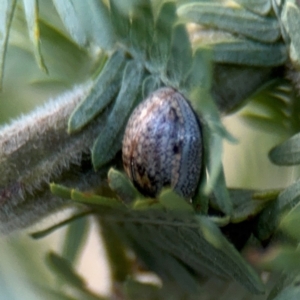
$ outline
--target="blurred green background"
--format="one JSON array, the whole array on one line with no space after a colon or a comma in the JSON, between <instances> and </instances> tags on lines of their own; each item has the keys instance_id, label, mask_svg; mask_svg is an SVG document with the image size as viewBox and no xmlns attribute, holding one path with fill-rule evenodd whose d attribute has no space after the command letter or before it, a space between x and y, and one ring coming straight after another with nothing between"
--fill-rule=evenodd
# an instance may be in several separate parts
<instances>
[{"instance_id":1,"label":"blurred green background","mask_svg":"<svg viewBox=\"0 0 300 300\"><path fill-rule=\"evenodd\" d=\"M56 13L51 1L44 1L41 7L41 43L42 51L49 73L45 73L39 69L35 61L21 5L17 3L17 11L14 17L11 35L6 57L3 88L0 94L0 124L7 124L10 120L28 112L49 99L53 98L77 83L82 82L91 76L97 67L99 49L82 50L67 35ZM12 300L59 299L55 292L57 281L45 264L45 256L48 251L61 251L65 230L60 230L49 237L39 241L32 240L27 233L17 233L10 236L0 238L0 300ZM293 167L278 167L271 164L268 159L268 151L274 146L286 138L282 133L259 130L248 126L237 113L223 118L223 122L233 136L237 138L238 143L234 144L225 143L225 148L223 159L228 186L259 189L272 189L286 186L299 176L299 168ZM99 292L107 290L109 283L109 274L106 266L104 253L95 226L93 226L86 246L84 258L77 264L78 268L88 279L92 288ZM56 220L55 215L51 220Z\"/></svg>"}]
</instances>

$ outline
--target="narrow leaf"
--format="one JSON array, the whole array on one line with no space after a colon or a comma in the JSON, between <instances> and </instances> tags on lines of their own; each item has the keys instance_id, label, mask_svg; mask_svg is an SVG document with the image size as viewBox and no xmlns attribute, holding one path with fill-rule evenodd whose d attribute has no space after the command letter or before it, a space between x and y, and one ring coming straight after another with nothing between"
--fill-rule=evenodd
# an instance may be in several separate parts
<instances>
[{"instance_id":1,"label":"narrow leaf","mask_svg":"<svg viewBox=\"0 0 300 300\"><path fill-rule=\"evenodd\" d=\"M251 267L245 262L241 256L236 250L224 237L219 230L219 229L215 224L205 217L201 217L199 220L200 228L204 238L210 245L214 247L214 251L221 252L215 256L220 257L220 264L222 260L224 264L222 267L228 271L233 278L245 286L251 291L255 293L263 293L265 289L259 277ZM224 266L228 264L228 267ZM211 257L211 253L209 256Z\"/></svg>"},{"instance_id":2,"label":"narrow leaf","mask_svg":"<svg viewBox=\"0 0 300 300\"><path fill-rule=\"evenodd\" d=\"M113 158L114 156L121 147L121 138L124 127L138 95L143 75L143 66L135 61L131 61L127 63L123 76L122 85L114 106L110 114L106 125L100 133L93 147L92 154L92 159L95 170L99 168ZM111 149L117 142L119 147L118 149ZM114 139L117 135L118 140Z\"/></svg>"},{"instance_id":3,"label":"narrow leaf","mask_svg":"<svg viewBox=\"0 0 300 300\"><path fill-rule=\"evenodd\" d=\"M67 230L64 240L63 246L62 257L64 258L74 265L75 265L78 260L82 250L85 245L89 228L89 220L86 218L77 218L74 222L70 223Z\"/></svg>"},{"instance_id":4,"label":"narrow leaf","mask_svg":"<svg viewBox=\"0 0 300 300\"><path fill-rule=\"evenodd\" d=\"M146 77L143 82L142 92L143 96L143 99L146 99L151 93L160 88L162 84L159 78L153 75L150 75Z\"/></svg>"},{"instance_id":5,"label":"narrow leaf","mask_svg":"<svg viewBox=\"0 0 300 300\"><path fill-rule=\"evenodd\" d=\"M212 91L212 95L220 112L227 114L233 112L247 101L247 99L272 79L274 79L274 75L271 68L261 67L242 66L226 64L215 64L213 72Z\"/></svg>"},{"instance_id":6,"label":"narrow leaf","mask_svg":"<svg viewBox=\"0 0 300 300\"><path fill-rule=\"evenodd\" d=\"M90 0L86 2L79 0L82 5L88 5L90 13L86 16L91 19L91 26L90 30L92 30L94 41L102 48L106 50L111 50L115 43L115 37L113 28L112 23L110 19L109 10L107 6L105 5L103 0Z\"/></svg>"},{"instance_id":7,"label":"narrow leaf","mask_svg":"<svg viewBox=\"0 0 300 300\"><path fill-rule=\"evenodd\" d=\"M285 288L274 298L271 300L297 300L299 299L300 291L299 282L299 278L296 279L294 283L289 286L288 286ZM299 257L298 258L299 260Z\"/></svg>"},{"instance_id":8,"label":"narrow leaf","mask_svg":"<svg viewBox=\"0 0 300 300\"><path fill-rule=\"evenodd\" d=\"M300 200L300 181L298 180L289 186L279 194L278 199L278 209L281 211L279 212L283 212L286 210L295 206Z\"/></svg>"},{"instance_id":9,"label":"narrow leaf","mask_svg":"<svg viewBox=\"0 0 300 300\"><path fill-rule=\"evenodd\" d=\"M112 168L111 168L108 173L108 182L111 189L116 192L120 199L126 203L132 203L137 197L141 197L139 193L135 188L132 183L126 175Z\"/></svg>"},{"instance_id":10,"label":"narrow leaf","mask_svg":"<svg viewBox=\"0 0 300 300\"><path fill-rule=\"evenodd\" d=\"M218 209L225 213L227 215L231 215L232 213L233 208L231 199L228 191L226 186L226 182L224 172L222 166L221 166L219 174L214 184L213 191L214 197L215 195L216 202ZM214 173L211 173L211 177L215 178L214 177Z\"/></svg>"},{"instance_id":11,"label":"narrow leaf","mask_svg":"<svg viewBox=\"0 0 300 300\"><path fill-rule=\"evenodd\" d=\"M186 30L186 26L183 24L179 24L174 27L172 37L171 50L169 59L167 65L167 71L166 69L167 78L163 78L163 81L167 84L171 84L171 86L178 88L184 81L191 66L192 62L192 51L190 43L188 34Z\"/></svg>"},{"instance_id":12,"label":"narrow leaf","mask_svg":"<svg viewBox=\"0 0 300 300\"><path fill-rule=\"evenodd\" d=\"M278 201L276 200L272 202L270 202L270 203L262 212L259 216L256 227L254 228L253 232L256 237L261 241L267 241L272 235L276 229L278 225L279 221Z\"/></svg>"},{"instance_id":13,"label":"narrow leaf","mask_svg":"<svg viewBox=\"0 0 300 300\"><path fill-rule=\"evenodd\" d=\"M109 10L107 6L107 1L99 0L91 0L87 1L77 0L68 0L71 1L76 11L78 18L87 38L88 36L88 41L95 45L102 48L107 51L111 51L113 49L115 42L115 36L113 28L111 22Z\"/></svg>"},{"instance_id":14,"label":"narrow leaf","mask_svg":"<svg viewBox=\"0 0 300 300\"><path fill-rule=\"evenodd\" d=\"M121 85L121 82L126 59L121 51L117 51L110 57L103 69L96 80L90 92L87 96L76 108L72 114L69 120L68 125L68 132L73 133L81 129L85 126L106 108L116 95Z\"/></svg>"},{"instance_id":15,"label":"narrow leaf","mask_svg":"<svg viewBox=\"0 0 300 300\"><path fill-rule=\"evenodd\" d=\"M189 3L191 4L182 5L178 10L178 15L188 21L207 26L236 33L265 43L271 43L279 39L281 34L279 25L277 19L269 17L262 17L244 9L237 7L227 7L221 4L211 3Z\"/></svg>"},{"instance_id":16,"label":"narrow leaf","mask_svg":"<svg viewBox=\"0 0 300 300\"><path fill-rule=\"evenodd\" d=\"M110 224L99 218L99 222L100 228L101 238L104 248L106 252L106 256L108 260L111 274L111 280L114 282L122 283L130 276L132 272L131 267L131 262L125 250L127 250L118 235L114 230L114 229Z\"/></svg>"},{"instance_id":17,"label":"narrow leaf","mask_svg":"<svg viewBox=\"0 0 300 300\"><path fill-rule=\"evenodd\" d=\"M50 189L51 193L59 197L66 199L71 199L71 189L68 188L64 186L58 184L52 183L50 183Z\"/></svg>"},{"instance_id":18,"label":"narrow leaf","mask_svg":"<svg viewBox=\"0 0 300 300\"><path fill-rule=\"evenodd\" d=\"M267 206L270 201L274 201L278 194L278 192L273 194L269 197L257 199L257 195L263 196L261 194L251 190L233 189L229 189L230 196L233 203L233 210L232 215L230 221L232 223L239 223L243 221L251 219L257 215Z\"/></svg>"},{"instance_id":19,"label":"narrow leaf","mask_svg":"<svg viewBox=\"0 0 300 300\"><path fill-rule=\"evenodd\" d=\"M153 71L153 72L157 72L162 74L166 68L168 60L170 54L172 34L173 25L176 19L176 7L174 2L164 2L161 7L160 11L155 24L154 32L153 41L150 52L150 58L149 69Z\"/></svg>"},{"instance_id":20,"label":"narrow leaf","mask_svg":"<svg viewBox=\"0 0 300 300\"><path fill-rule=\"evenodd\" d=\"M90 212L92 211L88 211L81 213L61 222L50 227L44 230L38 231L30 234L30 236L34 239L40 239L45 237L64 226L68 225L74 221L78 220L79 219L84 218L92 213Z\"/></svg>"},{"instance_id":21,"label":"narrow leaf","mask_svg":"<svg viewBox=\"0 0 300 300\"><path fill-rule=\"evenodd\" d=\"M288 57L287 48L285 44L279 43L270 45L254 42L247 40L233 40L233 41L218 43L213 46L213 58L215 62L222 63L231 63L241 65L245 65L263 67L269 67L278 66L283 64L287 61Z\"/></svg>"},{"instance_id":22,"label":"narrow leaf","mask_svg":"<svg viewBox=\"0 0 300 300\"><path fill-rule=\"evenodd\" d=\"M72 190L71 195L72 200L85 204L89 204L106 207L111 208L121 208L125 207L121 202L114 198L110 198L88 193L84 193L74 190Z\"/></svg>"},{"instance_id":23,"label":"narrow leaf","mask_svg":"<svg viewBox=\"0 0 300 300\"><path fill-rule=\"evenodd\" d=\"M197 281L185 266L185 265L168 252L164 250L151 240L153 236L142 230L141 232L140 227L129 224L125 224L126 238L124 235L124 230L120 232L120 227L116 229L117 233L121 236L126 243L129 243L130 247L134 249L138 256L145 264L148 268L158 274L163 281L164 284L171 284L173 291L175 287L174 282L179 288L179 290L190 293L196 293L198 285ZM176 296L179 295L175 292ZM170 298L174 300L174 297Z\"/></svg>"},{"instance_id":24,"label":"narrow leaf","mask_svg":"<svg viewBox=\"0 0 300 300\"><path fill-rule=\"evenodd\" d=\"M280 165L296 165L300 163L300 133L297 133L297 134L293 136L281 144L277 146L270 151L269 156L270 160L275 164Z\"/></svg>"},{"instance_id":25,"label":"narrow leaf","mask_svg":"<svg viewBox=\"0 0 300 300\"><path fill-rule=\"evenodd\" d=\"M197 48L193 56L192 66L189 72L184 84L184 88L188 90L189 93L193 93L193 90L197 89L200 85L204 90L210 90L212 85L213 66L212 61L212 53L211 49L205 48Z\"/></svg>"},{"instance_id":26,"label":"narrow leaf","mask_svg":"<svg viewBox=\"0 0 300 300\"><path fill-rule=\"evenodd\" d=\"M2 87L4 69L5 57L8 42L9 32L16 2L16 0L4 0L0 2L0 90Z\"/></svg>"},{"instance_id":27,"label":"narrow leaf","mask_svg":"<svg viewBox=\"0 0 300 300\"><path fill-rule=\"evenodd\" d=\"M300 63L300 35L299 31L300 21L300 13L299 4L294 3L291 1L287 1L284 6L282 13L281 19L284 26L287 31L288 34L290 39L290 57L292 61L294 61L298 66Z\"/></svg>"},{"instance_id":28,"label":"narrow leaf","mask_svg":"<svg viewBox=\"0 0 300 300\"><path fill-rule=\"evenodd\" d=\"M188 98L192 103L193 107L203 123L208 126L212 134L217 134L227 139L232 142L236 142L235 138L226 130L220 119L220 114L209 90L205 88L203 89L200 85L192 90L189 94Z\"/></svg>"},{"instance_id":29,"label":"narrow leaf","mask_svg":"<svg viewBox=\"0 0 300 300\"><path fill-rule=\"evenodd\" d=\"M47 257L47 261L49 265L49 266L62 281L67 283L77 288L82 288L82 290L85 286L85 283L83 279L77 274L75 272L73 268L69 262L63 258L53 252L50 252Z\"/></svg>"},{"instance_id":30,"label":"narrow leaf","mask_svg":"<svg viewBox=\"0 0 300 300\"><path fill-rule=\"evenodd\" d=\"M271 9L272 5L272 0L238 0L234 1L240 4L249 10L257 14L263 15L267 15Z\"/></svg>"},{"instance_id":31,"label":"narrow leaf","mask_svg":"<svg viewBox=\"0 0 300 300\"><path fill-rule=\"evenodd\" d=\"M262 261L261 262L263 267L269 270L274 270L281 272L291 273L298 272L300 271L300 250L294 248L290 246L282 246L271 250L262 257Z\"/></svg>"},{"instance_id":32,"label":"narrow leaf","mask_svg":"<svg viewBox=\"0 0 300 300\"><path fill-rule=\"evenodd\" d=\"M38 21L38 5L37 0L23 0L23 1L27 23L29 34L29 36L34 46L34 50L35 58L37 62L40 69L48 73L48 71L41 53L40 40L40 33Z\"/></svg>"},{"instance_id":33,"label":"narrow leaf","mask_svg":"<svg viewBox=\"0 0 300 300\"><path fill-rule=\"evenodd\" d=\"M292 134L300 130L299 123L299 110L300 104L295 89L290 82L281 78L277 78L270 81L263 85L255 94L251 96L250 101L246 108L243 111L241 115L246 122L255 127L273 132L281 132L285 135L288 133Z\"/></svg>"},{"instance_id":34,"label":"narrow leaf","mask_svg":"<svg viewBox=\"0 0 300 300\"><path fill-rule=\"evenodd\" d=\"M118 40L125 44L127 46L129 46L129 42L130 38L129 39L130 31L130 9L122 9L122 7L120 7L120 0L110 0L110 16L111 22L117 37L118 37Z\"/></svg>"},{"instance_id":35,"label":"narrow leaf","mask_svg":"<svg viewBox=\"0 0 300 300\"><path fill-rule=\"evenodd\" d=\"M157 210L138 211L120 218L107 219L108 222L119 222L120 229L133 237L140 243L139 236L147 243L153 244L158 248L178 259L184 264L188 265L196 274L202 274L209 270L224 277L229 277L233 278L254 293L264 293L264 287L259 277L255 272L244 260L235 248L226 239L215 224L206 217L198 216L195 218L186 218L187 215L166 213ZM149 255L151 255L151 247L149 247ZM162 262L160 269L164 267Z\"/></svg>"},{"instance_id":36,"label":"narrow leaf","mask_svg":"<svg viewBox=\"0 0 300 300\"><path fill-rule=\"evenodd\" d=\"M76 43L81 46L85 46L87 42L87 37L80 20L78 16L72 0L66 0L62 1L58 0L53 0L53 2L60 17L69 33Z\"/></svg>"},{"instance_id":37,"label":"narrow leaf","mask_svg":"<svg viewBox=\"0 0 300 300\"><path fill-rule=\"evenodd\" d=\"M298 241L300 241L300 234L298 226L300 218L300 203L299 203L292 209L282 218L280 223L279 226L284 232Z\"/></svg>"},{"instance_id":38,"label":"narrow leaf","mask_svg":"<svg viewBox=\"0 0 300 300\"><path fill-rule=\"evenodd\" d=\"M131 18L131 24L130 37L132 49L137 58L144 60L149 57L150 49L153 40L154 24L154 19L152 9L151 0L144 0L139 2L139 4L134 7Z\"/></svg>"},{"instance_id":39,"label":"narrow leaf","mask_svg":"<svg viewBox=\"0 0 300 300\"><path fill-rule=\"evenodd\" d=\"M126 298L129 299L135 300L139 299L148 300L159 299L163 299L163 294L160 287L152 283L144 283L131 279L127 279L127 280L124 286Z\"/></svg>"},{"instance_id":40,"label":"narrow leaf","mask_svg":"<svg viewBox=\"0 0 300 300\"><path fill-rule=\"evenodd\" d=\"M172 190L170 189L165 189L159 196L159 202L168 210L183 214L185 213L189 214L193 214L195 212L194 211L193 207L189 204L188 204L186 200L178 195Z\"/></svg>"}]
</instances>

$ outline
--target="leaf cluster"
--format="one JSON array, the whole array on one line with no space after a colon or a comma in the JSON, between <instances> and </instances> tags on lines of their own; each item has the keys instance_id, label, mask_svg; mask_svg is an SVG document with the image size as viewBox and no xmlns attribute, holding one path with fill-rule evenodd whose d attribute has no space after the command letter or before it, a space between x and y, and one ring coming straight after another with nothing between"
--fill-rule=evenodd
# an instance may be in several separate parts
<instances>
[{"instance_id":1,"label":"leaf cluster","mask_svg":"<svg viewBox=\"0 0 300 300\"><path fill-rule=\"evenodd\" d=\"M229 113L241 106L252 96L251 107L243 113L245 119L259 125L297 132L299 127L298 96L294 84L282 74L282 67L290 58L295 66L299 62L299 34L297 30L299 8L295 1L284 1L280 4L272 0L235 1L234 5L218 1L177 1L91 0L84 4L80 0L52 1L57 13L71 39L97 61L93 75L89 81L65 96L63 101L55 101L48 107L34 114L36 120L41 120L32 132L28 117L3 128L1 138L1 154L0 169L5 176L1 179L0 198L0 231L7 231L35 222L37 213L41 217L65 203L74 201L86 204L77 206L79 214L45 231L33 234L36 239L75 220L70 226L63 257L53 253L48 255L48 263L55 273L87 299L102 299L88 291L83 280L74 270L71 263L78 256L85 237L85 216L92 214L98 219L112 271L113 281L121 284L121 291L129 299L137 299L142 294L148 293L159 299L186 299L200 293L209 278L218 276L225 280L233 279L255 294L263 293L265 288L259 276L230 242L234 242L230 229L237 225L241 233L246 223L248 231L240 248L252 239L264 243L281 236L276 231L282 215L287 212L294 218L291 208L298 205L299 192L298 181L282 191L260 191L229 189L226 184L222 161L222 139L235 140L222 125L220 113ZM110 165L120 165L119 155L126 122L135 106L160 86L172 86L189 99L201 123L204 151L202 179L191 205L169 191L163 193L156 199L144 199L120 172L111 169L107 174ZM39 12L42 2L24 0L22 5L35 57L40 68L47 72L49 68L41 50ZM279 165L299 165L299 133L269 152L271 161ZM13 17L20 4L14 0L1 2L0 24L3 34L0 38L0 65L2 78L5 54ZM162 287L141 283L135 278L140 273L133 269L134 265L152 271L164 282ZM298 292L295 280L283 286L284 297L279 293L271 299L283 299ZM287 232L294 240L299 238L291 224ZM284 254L293 259L298 257L298 252L290 249ZM129 250L135 253L134 263L128 254ZM196 23L195 30L189 29L190 23ZM60 183L50 185L51 194L47 184L53 181ZM57 135L51 135L53 128ZM29 163L25 158L29 154Z\"/></svg>"}]
</instances>

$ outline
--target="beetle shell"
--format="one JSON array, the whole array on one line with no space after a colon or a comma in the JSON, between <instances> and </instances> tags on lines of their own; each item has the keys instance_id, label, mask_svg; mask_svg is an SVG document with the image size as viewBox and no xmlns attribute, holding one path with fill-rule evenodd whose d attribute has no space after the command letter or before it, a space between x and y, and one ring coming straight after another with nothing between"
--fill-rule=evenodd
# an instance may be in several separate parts
<instances>
[{"instance_id":1,"label":"beetle shell","mask_svg":"<svg viewBox=\"0 0 300 300\"><path fill-rule=\"evenodd\" d=\"M187 199L191 198L194 194L200 178L202 158L202 140L200 124L192 108L183 95L171 88L165 87L154 92L134 110L128 122L124 135L122 151L124 169L135 185L140 192L147 196L154 197L166 186L171 186L175 192Z\"/></svg>"}]
</instances>

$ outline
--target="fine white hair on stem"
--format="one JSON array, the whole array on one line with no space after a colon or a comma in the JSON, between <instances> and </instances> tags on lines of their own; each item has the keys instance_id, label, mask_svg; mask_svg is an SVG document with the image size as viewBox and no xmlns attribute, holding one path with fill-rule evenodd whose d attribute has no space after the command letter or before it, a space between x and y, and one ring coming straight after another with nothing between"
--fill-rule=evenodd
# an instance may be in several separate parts
<instances>
[{"instance_id":1,"label":"fine white hair on stem","mask_svg":"<svg viewBox=\"0 0 300 300\"><path fill-rule=\"evenodd\" d=\"M23 116L0 128L0 231L3 232L32 223L32 220L42 216L57 207L62 201L53 201L51 195L48 191L48 185L50 181L59 180L74 180L74 187L81 182L83 174L73 178L70 169L80 165L82 160L82 155L89 152L95 139L104 125L106 117L106 111L101 117L96 119L81 132L71 135L67 134L67 123L70 115L78 103L87 96L92 86L92 82L88 81L71 89L25 116ZM18 224L13 226L14 222Z\"/></svg>"}]
</instances>

